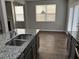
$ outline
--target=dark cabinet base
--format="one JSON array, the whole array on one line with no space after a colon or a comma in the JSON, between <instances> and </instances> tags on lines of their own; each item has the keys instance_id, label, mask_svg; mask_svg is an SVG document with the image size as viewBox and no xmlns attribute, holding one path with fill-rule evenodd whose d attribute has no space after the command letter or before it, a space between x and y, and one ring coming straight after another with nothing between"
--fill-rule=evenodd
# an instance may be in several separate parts
<instances>
[{"instance_id":1,"label":"dark cabinet base","mask_svg":"<svg viewBox=\"0 0 79 59\"><path fill-rule=\"evenodd\" d=\"M68 56L69 54L68 59L77 59L76 51L75 50L77 43L77 42L69 33L68 35L68 39L66 40L68 40L67 44Z\"/></svg>"},{"instance_id":2,"label":"dark cabinet base","mask_svg":"<svg viewBox=\"0 0 79 59\"><path fill-rule=\"evenodd\" d=\"M39 47L39 36L37 34L35 37L29 44L25 49L23 52L17 59L37 59L37 54Z\"/></svg>"}]
</instances>

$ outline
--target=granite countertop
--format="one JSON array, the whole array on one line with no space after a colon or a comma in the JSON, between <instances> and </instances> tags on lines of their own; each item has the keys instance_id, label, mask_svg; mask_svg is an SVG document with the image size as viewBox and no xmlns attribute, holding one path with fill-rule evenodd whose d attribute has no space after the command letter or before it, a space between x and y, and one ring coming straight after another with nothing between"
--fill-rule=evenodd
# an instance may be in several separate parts
<instances>
[{"instance_id":1,"label":"granite countertop","mask_svg":"<svg viewBox=\"0 0 79 59\"><path fill-rule=\"evenodd\" d=\"M77 31L71 31L73 32L69 31L68 33L75 39L78 44L79 42L79 32ZM79 48L77 48L75 47L76 54L79 59Z\"/></svg>"},{"instance_id":2,"label":"granite countertop","mask_svg":"<svg viewBox=\"0 0 79 59\"><path fill-rule=\"evenodd\" d=\"M78 31L69 31L68 33L78 42L79 42L79 35Z\"/></svg>"},{"instance_id":3,"label":"granite countertop","mask_svg":"<svg viewBox=\"0 0 79 59\"><path fill-rule=\"evenodd\" d=\"M28 40L21 46L8 46L7 44L7 46L4 44L12 39L8 37L11 36L7 34L6 36L6 34L0 35L0 59L17 59L17 58L24 50L33 39L35 36L39 31L36 32L33 28L33 31L31 28L29 31L28 30L26 34L32 34L33 36L27 39L30 39ZM15 36L19 35L20 34L16 34Z\"/></svg>"}]
</instances>

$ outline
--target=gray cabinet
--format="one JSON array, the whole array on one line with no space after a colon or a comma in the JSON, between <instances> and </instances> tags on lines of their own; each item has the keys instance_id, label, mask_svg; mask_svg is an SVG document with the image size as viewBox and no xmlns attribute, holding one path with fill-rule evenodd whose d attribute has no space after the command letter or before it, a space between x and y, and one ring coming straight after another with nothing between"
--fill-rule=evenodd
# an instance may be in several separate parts
<instances>
[{"instance_id":1,"label":"gray cabinet","mask_svg":"<svg viewBox=\"0 0 79 59\"><path fill-rule=\"evenodd\" d=\"M39 37L40 36L36 35L33 41L33 47L32 45L33 53L33 59L37 59L38 52L39 46Z\"/></svg>"},{"instance_id":2,"label":"gray cabinet","mask_svg":"<svg viewBox=\"0 0 79 59\"><path fill-rule=\"evenodd\" d=\"M70 44L72 44L71 48L70 52L71 51L70 55L70 59L75 59L75 47L73 43Z\"/></svg>"},{"instance_id":3,"label":"gray cabinet","mask_svg":"<svg viewBox=\"0 0 79 59\"><path fill-rule=\"evenodd\" d=\"M28 45L27 49L26 47L25 50L24 49L23 53L21 53L21 55L16 59L33 59L33 54L32 45L30 45L32 44Z\"/></svg>"},{"instance_id":4,"label":"gray cabinet","mask_svg":"<svg viewBox=\"0 0 79 59\"><path fill-rule=\"evenodd\" d=\"M37 54L36 45L36 41L34 41L33 44L32 48L33 50L33 59L36 59L36 52Z\"/></svg>"},{"instance_id":5,"label":"gray cabinet","mask_svg":"<svg viewBox=\"0 0 79 59\"><path fill-rule=\"evenodd\" d=\"M71 48L71 39L68 35L67 40L67 48L68 56L70 59L70 55L71 51L70 52Z\"/></svg>"},{"instance_id":6,"label":"gray cabinet","mask_svg":"<svg viewBox=\"0 0 79 59\"><path fill-rule=\"evenodd\" d=\"M36 37L36 43L37 41L36 47L37 45L37 52L38 50L40 45L39 40L40 42L39 33Z\"/></svg>"},{"instance_id":7,"label":"gray cabinet","mask_svg":"<svg viewBox=\"0 0 79 59\"><path fill-rule=\"evenodd\" d=\"M75 49L77 45L78 45L76 40L69 34L68 33L68 37L67 48L69 56L68 59L76 59L76 53Z\"/></svg>"},{"instance_id":8,"label":"gray cabinet","mask_svg":"<svg viewBox=\"0 0 79 59\"><path fill-rule=\"evenodd\" d=\"M33 59L32 49L30 49L27 54L24 55L24 59Z\"/></svg>"},{"instance_id":9,"label":"gray cabinet","mask_svg":"<svg viewBox=\"0 0 79 59\"><path fill-rule=\"evenodd\" d=\"M17 59L37 59L37 54L39 47L39 36L37 34L35 37L29 44L25 49L23 52Z\"/></svg>"}]
</instances>

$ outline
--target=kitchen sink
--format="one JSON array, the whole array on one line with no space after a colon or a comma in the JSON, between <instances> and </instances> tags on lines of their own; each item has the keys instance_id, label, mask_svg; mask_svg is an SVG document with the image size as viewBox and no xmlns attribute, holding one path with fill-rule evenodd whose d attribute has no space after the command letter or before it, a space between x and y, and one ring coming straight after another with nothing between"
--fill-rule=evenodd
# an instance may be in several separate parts
<instances>
[{"instance_id":1,"label":"kitchen sink","mask_svg":"<svg viewBox=\"0 0 79 59\"><path fill-rule=\"evenodd\" d=\"M4 45L15 46L20 46L25 43L25 41L17 40L13 40L13 39L9 41Z\"/></svg>"},{"instance_id":2,"label":"kitchen sink","mask_svg":"<svg viewBox=\"0 0 79 59\"><path fill-rule=\"evenodd\" d=\"M16 37L14 38L17 39L28 39L33 35L31 34L21 34Z\"/></svg>"},{"instance_id":3,"label":"kitchen sink","mask_svg":"<svg viewBox=\"0 0 79 59\"><path fill-rule=\"evenodd\" d=\"M5 45L14 46L21 46L23 44L25 44L23 43L27 41L25 40L31 39L29 38L33 35L31 34L21 34L17 36L11 40L6 43Z\"/></svg>"}]
</instances>

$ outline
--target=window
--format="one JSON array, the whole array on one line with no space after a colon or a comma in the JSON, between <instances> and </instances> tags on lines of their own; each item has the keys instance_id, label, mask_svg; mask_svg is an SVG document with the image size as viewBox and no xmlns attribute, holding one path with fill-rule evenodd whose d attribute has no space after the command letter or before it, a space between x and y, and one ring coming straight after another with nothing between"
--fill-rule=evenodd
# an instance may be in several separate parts
<instances>
[{"instance_id":1,"label":"window","mask_svg":"<svg viewBox=\"0 0 79 59\"><path fill-rule=\"evenodd\" d=\"M49 22L53 21L54 22L55 21L56 11L56 5L55 4L53 5L36 5L36 21L38 22L42 22L46 21Z\"/></svg>"},{"instance_id":2,"label":"window","mask_svg":"<svg viewBox=\"0 0 79 59\"><path fill-rule=\"evenodd\" d=\"M16 21L24 21L24 15L23 6L15 6L15 9Z\"/></svg>"},{"instance_id":3,"label":"window","mask_svg":"<svg viewBox=\"0 0 79 59\"><path fill-rule=\"evenodd\" d=\"M25 34L25 29L16 29L18 35L19 34Z\"/></svg>"}]
</instances>

